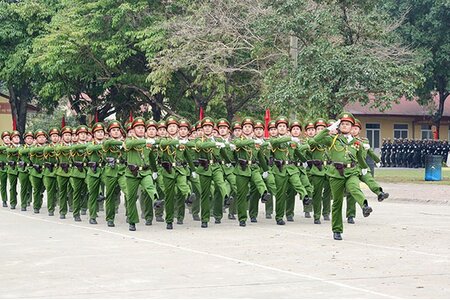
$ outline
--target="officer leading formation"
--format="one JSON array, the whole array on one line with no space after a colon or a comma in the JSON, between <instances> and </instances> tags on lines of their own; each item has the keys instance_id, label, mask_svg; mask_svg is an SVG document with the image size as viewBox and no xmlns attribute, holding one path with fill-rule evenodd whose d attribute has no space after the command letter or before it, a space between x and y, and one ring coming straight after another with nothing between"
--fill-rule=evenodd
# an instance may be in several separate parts
<instances>
[{"instance_id":1,"label":"officer leading formation","mask_svg":"<svg viewBox=\"0 0 450 300\"><path fill-rule=\"evenodd\" d=\"M26 132L23 137L24 143L20 145L20 132L2 132L0 151L0 183L3 206L15 209L18 204L23 212L31 205L35 214L40 213L43 205L43 192L47 194L47 213L53 217L56 211L63 220L70 211L75 222L82 222L81 215L88 215L89 224L97 224L98 213L103 211L107 226L114 228L122 193L129 231L135 231L140 219L145 220L145 225L150 226L154 220L166 223L166 229L174 229L174 223L182 225L188 210L194 220L200 222L202 228L207 228L212 216L215 224L220 224L225 214L231 220L236 220L241 227L258 222L260 202L264 203L265 218L272 219L280 226L293 221L297 194L306 218L311 218L315 224L331 220L333 239L341 240L343 231L343 202L346 197L346 219L349 224L355 224L356 203L367 218L373 211L360 187L360 182L365 182L381 202L389 196L374 179L365 162L368 155L380 166L380 160L373 152L367 139L360 137L361 122L349 113L342 113L337 121L321 119L304 123L281 116L269 123L267 129L264 122L249 117L231 124L225 119L214 120L207 117L192 126L187 120L170 117L160 122L136 118L123 127L119 121L111 121L106 125L97 121L91 128L84 125ZM18 196L18 181L20 185L20 195ZM266 129L270 137L264 137ZM137 208L138 200L141 212Z\"/></svg>"}]
</instances>

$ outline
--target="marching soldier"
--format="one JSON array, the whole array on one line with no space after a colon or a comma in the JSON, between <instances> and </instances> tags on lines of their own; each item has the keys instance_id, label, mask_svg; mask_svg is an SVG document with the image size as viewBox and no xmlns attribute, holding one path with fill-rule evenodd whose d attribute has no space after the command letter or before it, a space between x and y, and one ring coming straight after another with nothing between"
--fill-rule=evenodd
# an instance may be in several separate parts
<instances>
[{"instance_id":1,"label":"marching soldier","mask_svg":"<svg viewBox=\"0 0 450 300\"><path fill-rule=\"evenodd\" d=\"M351 136L351 129L355 122L353 115L349 113L342 113L339 117L338 121L320 132L314 139L315 143L329 147L329 154L333 163L329 166L327 173L329 177L331 189L333 195L332 216L332 226L333 236L335 240L342 240L343 225L342 220L342 206L345 190L350 193L361 206L363 211L363 216L368 218L372 210L359 186L359 176L361 172L364 176L367 172L367 165L363 157L363 147L360 142ZM330 130L337 129L339 126L340 134L332 136L329 135Z\"/></svg>"},{"instance_id":2,"label":"marching soldier","mask_svg":"<svg viewBox=\"0 0 450 300\"><path fill-rule=\"evenodd\" d=\"M7 158L9 166L7 172L9 180L10 188L9 192L10 200L10 208L15 210L17 203L17 191L18 167L19 158L20 138L20 134L17 130L12 131L10 136L11 140L11 144L9 146L6 151L7 153Z\"/></svg>"},{"instance_id":3,"label":"marching soldier","mask_svg":"<svg viewBox=\"0 0 450 300\"><path fill-rule=\"evenodd\" d=\"M70 149L72 136L72 130L69 126L64 126L61 130L62 139L60 145L55 148L56 156L58 159L58 163L59 167L56 172L59 195L59 209L60 219L65 219L68 209L68 192L70 184L71 166L71 156Z\"/></svg>"},{"instance_id":4,"label":"marching soldier","mask_svg":"<svg viewBox=\"0 0 450 300\"><path fill-rule=\"evenodd\" d=\"M30 180L33 192L33 205L34 213L39 213L42 206L43 200L43 195L45 188L43 181L44 159L44 151L45 145L47 141L47 133L43 130L40 129L35 132L35 137L36 141L35 146L31 148L29 153L32 166L29 169Z\"/></svg>"},{"instance_id":5,"label":"marching soldier","mask_svg":"<svg viewBox=\"0 0 450 300\"><path fill-rule=\"evenodd\" d=\"M32 131L27 131L24 135L24 144L20 147L18 151L19 155L18 168L18 177L20 185L21 211L26 211L27 206L30 206L32 199L32 193L31 188L32 190L29 174L30 169L31 165L31 162L29 154L30 148L34 142L34 135Z\"/></svg>"},{"instance_id":6,"label":"marching soldier","mask_svg":"<svg viewBox=\"0 0 450 300\"><path fill-rule=\"evenodd\" d=\"M87 167L86 158L86 148L88 145L86 141L88 129L86 125L79 125L76 130L76 135L77 143L70 145L70 155L72 159L72 169L70 175L70 182L73 192L73 217L76 222L81 222L80 213L82 209L86 211L87 207L86 198L86 194L82 192L86 190L86 165Z\"/></svg>"},{"instance_id":7,"label":"marching soldier","mask_svg":"<svg viewBox=\"0 0 450 300\"><path fill-rule=\"evenodd\" d=\"M2 205L3 207L7 207L8 198L7 189L8 174L7 171L8 170L7 149L10 145L11 143L10 138L10 134L8 131L4 131L1 135L2 143L3 143L0 147L0 187L1 191Z\"/></svg>"},{"instance_id":8,"label":"marching soldier","mask_svg":"<svg viewBox=\"0 0 450 300\"><path fill-rule=\"evenodd\" d=\"M47 208L49 216L54 216L54 211L56 206L57 196L57 179L56 172L58 165L58 161L56 153L56 148L60 142L59 129L57 128L52 128L49 132L50 139L50 143L44 147L43 153L44 157L44 162L43 181L47 195Z\"/></svg>"},{"instance_id":9,"label":"marching soldier","mask_svg":"<svg viewBox=\"0 0 450 300\"><path fill-rule=\"evenodd\" d=\"M159 198L158 196L154 181L158 176L154 154L151 148L155 146L155 139L145 139L145 120L142 118L136 118L132 123L132 128L134 132L134 136L128 137L125 141L125 148L127 159L127 168L125 172L128 193L127 206L127 213L130 231L136 231L135 223L139 223L139 217L136 204L137 200L137 194L139 186L141 187L143 192L148 194L149 200L150 203L146 203L146 205L152 205L153 201Z\"/></svg>"},{"instance_id":10,"label":"marching soldier","mask_svg":"<svg viewBox=\"0 0 450 300\"><path fill-rule=\"evenodd\" d=\"M278 137L269 139L272 147L272 155L274 164L272 168L272 171L275 177L275 181L277 189L276 197L276 207L275 205L276 215L275 219L278 225L286 225L283 216L285 215L287 198L288 184L292 186L296 193L299 193L304 205L309 205L311 201L305 188L301 183L298 167L293 164L294 157L298 157L300 152L310 148L308 144L304 145L300 145L300 139L288 135L288 127L289 123L287 117L279 117L276 122Z\"/></svg>"}]
</instances>

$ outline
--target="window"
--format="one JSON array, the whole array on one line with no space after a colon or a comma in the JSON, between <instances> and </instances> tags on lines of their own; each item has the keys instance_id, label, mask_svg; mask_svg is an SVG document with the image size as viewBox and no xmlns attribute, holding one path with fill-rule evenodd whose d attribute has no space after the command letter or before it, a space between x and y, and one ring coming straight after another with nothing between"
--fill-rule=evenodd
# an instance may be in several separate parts
<instances>
[{"instance_id":1,"label":"window","mask_svg":"<svg viewBox=\"0 0 450 300\"><path fill-rule=\"evenodd\" d=\"M375 149L376 148L380 148L380 124L374 123L367 123L366 126L366 135L369 141L371 146Z\"/></svg>"},{"instance_id":2,"label":"window","mask_svg":"<svg viewBox=\"0 0 450 300\"><path fill-rule=\"evenodd\" d=\"M422 125L421 126L421 138L422 140L429 139L433 139L433 135L431 129L431 125L424 124Z\"/></svg>"},{"instance_id":3,"label":"window","mask_svg":"<svg viewBox=\"0 0 450 300\"><path fill-rule=\"evenodd\" d=\"M394 138L397 139L404 139L408 138L408 124L394 124Z\"/></svg>"}]
</instances>

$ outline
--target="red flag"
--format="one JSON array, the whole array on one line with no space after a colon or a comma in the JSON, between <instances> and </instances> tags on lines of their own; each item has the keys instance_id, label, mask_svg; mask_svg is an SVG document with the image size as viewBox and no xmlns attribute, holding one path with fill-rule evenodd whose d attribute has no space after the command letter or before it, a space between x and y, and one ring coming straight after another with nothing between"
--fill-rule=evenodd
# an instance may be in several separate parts
<instances>
[{"instance_id":1,"label":"red flag","mask_svg":"<svg viewBox=\"0 0 450 300\"><path fill-rule=\"evenodd\" d=\"M130 123L133 122L134 118L133 120L133 115L131 110L129 116L129 121Z\"/></svg>"},{"instance_id":2,"label":"red flag","mask_svg":"<svg viewBox=\"0 0 450 300\"><path fill-rule=\"evenodd\" d=\"M268 109L266 109L265 118L265 129L264 134L265 138L268 138L269 136L269 132L268 128L270 120L270 110Z\"/></svg>"},{"instance_id":3,"label":"red flag","mask_svg":"<svg viewBox=\"0 0 450 300\"><path fill-rule=\"evenodd\" d=\"M65 127L66 125L65 118L63 115L61 122L61 128Z\"/></svg>"},{"instance_id":4,"label":"red flag","mask_svg":"<svg viewBox=\"0 0 450 300\"><path fill-rule=\"evenodd\" d=\"M17 122L15 117L14 116L12 121L14 122L12 124L14 132L16 129L17 131Z\"/></svg>"},{"instance_id":5,"label":"red flag","mask_svg":"<svg viewBox=\"0 0 450 300\"><path fill-rule=\"evenodd\" d=\"M99 122L98 121L98 112L96 108L95 115L95 123Z\"/></svg>"},{"instance_id":6,"label":"red flag","mask_svg":"<svg viewBox=\"0 0 450 300\"><path fill-rule=\"evenodd\" d=\"M200 107L200 116L199 114L200 122L204 117L204 112L203 107Z\"/></svg>"}]
</instances>

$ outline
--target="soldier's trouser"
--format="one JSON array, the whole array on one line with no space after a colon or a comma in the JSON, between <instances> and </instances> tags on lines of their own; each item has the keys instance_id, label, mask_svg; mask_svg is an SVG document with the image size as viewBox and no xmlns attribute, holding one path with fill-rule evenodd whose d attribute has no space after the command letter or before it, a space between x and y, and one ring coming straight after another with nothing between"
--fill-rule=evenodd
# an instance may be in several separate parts
<instances>
[{"instance_id":1,"label":"soldier's trouser","mask_svg":"<svg viewBox=\"0 0 450 300\"><path fill-rule=\"evenodd\" d=\"M276 190L275 178L272 172L270 171L268 171L268 177L264 179L266 186L268 190L271 194L272 195L269 201L266 202L265 206L265 210L266 214L273 214L274 207L273 202L274 195L276 195Z\"/></svg>"},{"instance_id":2,"label":"soldier's trouser","mask_svg":"<svg viewBox=\"0 0 450 300\"><path fill-rule=\"evenodd\" d=\"M192 206L192 214L195 215L199 215L200 211L201 190L201 189L199 176L198 174L196 178L193 178L191 175L189 179L192 187L192 191L196 194L196 199L193 201Z\"/></svg>"},{"instance_id":3,"label":"soldier's trouser","mask_svg":"<svg viewBox=\"0 0 450 300\"><path fill-rule=\"evenodd\" d=\"M325 215L329 215L331 211L331 197L332 195L330 186L329 179L328 177L325 177L326 179L324 183L323 198L323 206L322 213L325 217Z\"/></svg>"},{"instance_id":4,"label":"soldier's trouser","mask_svg":"<svg viewBox=\"0 0 450 300\"><path fill-rule=\"evenodd\" d=\"M92 220L93 219L97 218L98 214L97 214L99 207L98 201L97 200L100 192L100 188L102 181L102 176L97 177L93 176L92 176L88 173L86 176L86 180L88 192L89 192L88 196L88 200L87 204L89 212L89 216Z\"/></svg>"},{"instance_id":5,"label":"soldier's trouser","mask_svg":"<svg viewBox=\"0 0 450 300\"><path fill-rule=\"evenodd\" d=\"M33 192L33 208L36 210L40 210L42 207L43 198L43 194L45 189L43 181L43 177L40 177L30 176L30 180Z\"/></svg>"},{"instance_id":6,"label":"soldier's trouser","mask_svg":"<svg viewBox=\"0 0 450 300\"><path fill-rule=\"evenodd\" d=\"M59 211L60 215L67 215L69 197L68 196L68 189L70 185L70 177L58 176L57 175L57 180L59 196Z\"/></svg>"},{"instance_id":7,"label":"soldier's trouser","mask_svg":"<svg viewBox=\"0 0 450 300\"><path fill-rule=\"evenodd\" d=\"M18 172L18 177L20 185L20 190L21 206L22 208L26 208L28 203L31 203L31 196L32 198L31 189L31 184L29 176L30 175L26 172Z\"/></svg>"},{"instance_id":8,"label":"soldier's trouser","mask_svg":"<svg viewBox=\"0 0 450 300\"><path fill-rule=\"evenodd\" d=\"M236 181L236 177L234 173L231 173L227 175L224 175L225 178L224 178L227 184L227 193L232 196L233 196L234 200L231 204L229 208L229 213L232 214L236 214L237 212L237 203L236 205L237 199L237 192Z\"/></svg>"},{"instance_id":9,"label":"soldier's trouser","mask_svg":"<svg viewBox=\"0 0 450 300\"><path fill-rule=\"evenodd\" d=\"M183 220L185 213L185 201L190 193L190 189L187 183L187 176L177 173L175 177L169 177L163 176L165 191L165 219L166 223L173 223L175 207L177 208L176 215L178 220Z\"/></svg>"},{"instance_id":10,"label":"soldier's trouser","mask_svg":"<svg viewBox=\"0 0 450 300\"><path fill-rule=\"evenodd\" d=\"M223 173L220 166L216 165L217 166L211 165L210 168L212 168L212 176L200 175L201 197L200 203L201 211L201 222L209 222L211 211L211 186L213 182L220 191L220 200L222 204L227 194L223 177Z\"/></svg>"},{"instance_id":11,"label":"soldier's trouser","mask_svg":"<svg viewBox=\"0 0 450 300\"><path fill-rule=\"evenodd\" d=\"M152 178L151 175L147 175L140 178L138 177L126 177L126 181L128 194L127 205L127 213L128 219L130 224L134 224L139 223L139 216L136 203L137 201L137 192L140 185L142 189L142 192L147 193L151 201L155 200L158 196L157 191Z\"/></svg>"},{"instance_id":12,"label":"soldier's trouser","mask_svg":"<svg viewBox=\"0 0 450 300\"><path fill-rule=\"evenodd\" d=\"M2 171L0 171L0 181L1 197L3 202L7 202L8 200L7 187L8 175L6 172Z\"/></svg>"},{"instance_id":13,"label":"soldier's trouser","mask_svg":"<svg viewBox=\"0 0 450 300\"><path fill-rule=\"evenodd\" d=\"M312 197L313 193L313 187L311 183L310 182L308 175L301 172L300 173L300 179L302 184L305 188L308 196ZM303 212L312 212L313 210L313 205L312 203L308 205L303 205ZM294 211L293 209L292 212Z\"/></svg>"},{"instance_id":14,"label":"soldier's trouser","mask_svg":"<svg viewBox=\"0 0 450 300\"><path fill-rule=\"evenodd\" d=\"M120 203L120 190L122 190L125 196L125 207L127 202L126 180L125 176L117 176L113 177L109 176L104 176L105 186L105 194L106 192L105 207L106 221L114 221L115 217L115 212L118 206L117 201L117 195Z\"/></svg>"},{"instance_id":15,"label":"soldier's trouser","mask_svg":"<svg viewBox=\"0 0 450 300\"><path fill-rule=\"evenodd\" d=\"M325 199L324 199L323 195L324 191L324 185L326 180L326 176L318 176L312 175L311 178L311 182L313 186L313 202L314 220L319 220L321 216L322 210L322 204L323 204Z\"/></svg>"},{"instance_id":16,"label":"soldier's trouser","mask_svg":"<svg viewBox=\"0 0 450 300\"><path fill-rule=\"evenodd\" d=\"M72 206L73 212L73 216L79 216L82 205L82 199L84 195L85 197L86 185L85 178L70 177L70 182L73 192Z\"/></svg>"},{"instance_id":17,"label":"soldier's trouser","mask_svg":"<svg viewBox=\"0 0 450 300\"><path fill-rule=\"evenodd\" d=\"M360 181L364 182L374 194L379 195L382 191L382 190L381 186L377 183L369 171L366 175L363 175L359 176ZM356 215L356 199L349 193L347 196L347 207L346 214L347 218L350 217L355 217ZM361 202L360 204L359 202L360 206L362 206Z\"/></svg>"},{"instance_id":18,"label":"soldier's trouser","mask_svg":"<svg viewBox=\"0 0 450 300\"><path fill-rule=\"evenodd\" d=\"M56 204L57 194L57 179L56 177L44 176L43 179L43 184L44 184L47 196L47 206L48 212L54 212Z\"/></svg>"},{"instance_id":19,"label":"soldier's trouser","mask_svg":"<svg viewBox=\"0 0 450 300\"><path fill-rule=\"evenodd\" d=\"M9 193L10 199L10 203L11 207L15 207L17 204L17 185L18 175L14 174L8 174L9 182L10 186Z\"/></svg>"},{"instance_id":20,"label":"soldier's trouser","mask_svg":"<svg viewBox=\"0 0 450 300\"><path fill-rule=\"evenodd\" d=\"M365 200L365 196L361 190L359 184L360 182L358 176L354 175L343 179L330 177L329 180L333 198L332 213L332 231L343 233L342 209L344 194L345 190L353 196L357 202L363 204Z\"/></svg>"},{"instance_id":21,"label":"soldier's trouser","mask_svg":"<svg viewBox=\"0 0 450 300\"><path fill-rule=\"evenodd\" d=\"M307 193L304 187L302 186L300 178L298 173L290 175L286 174L286 176L281 176L277 174L274 174L275 178L276 188L277 186L276 201L276 207L275 205L276 216L275 217L277 221L282 220L286 210L287 188L289 183L292 186L295 192L300 194L300 199L303 199Z\"/></svg>"}]
</instances>

